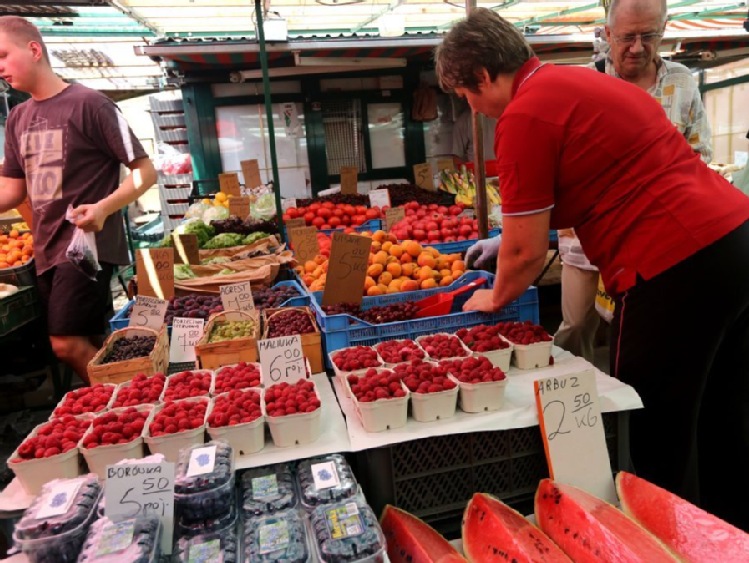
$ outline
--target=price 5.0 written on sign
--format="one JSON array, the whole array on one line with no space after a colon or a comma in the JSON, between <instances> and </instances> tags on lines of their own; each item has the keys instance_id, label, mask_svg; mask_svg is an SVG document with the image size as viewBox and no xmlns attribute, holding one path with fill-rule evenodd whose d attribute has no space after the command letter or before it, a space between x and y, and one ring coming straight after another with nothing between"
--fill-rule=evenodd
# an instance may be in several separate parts
<instances>
[{"instance_id":1,"label":"price 5.0 written on sign","mask_svg":"<svg viewBox=\"0 0 749 563\"><path fill-rule=\"evenodd\" d=\"M168 306L168 301L149 296L137 295L135 299L129 322L129 326L150 328L154 330L159 330L164 323L165 314Z\"/></svg>"}]
</instances>

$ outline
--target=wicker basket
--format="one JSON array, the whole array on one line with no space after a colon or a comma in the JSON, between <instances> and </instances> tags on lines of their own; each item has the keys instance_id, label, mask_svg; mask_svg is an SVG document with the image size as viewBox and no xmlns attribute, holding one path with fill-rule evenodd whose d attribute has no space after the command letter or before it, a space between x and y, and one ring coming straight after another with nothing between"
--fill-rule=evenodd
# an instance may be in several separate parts
<instances>
[{"instance_id":1,"label":"wicker basket","mask_svg":"<svg viewBox=\"0 0 749 563\"><path fill-rule=\"evenodd\" d=\"M257 341L260 334L260 318L257 313L253 314L237 311L224 311L211 316L208 322L203 336L195 347L196 354L203 369L216 369L223 366L243 362L256 362L258 358ZM227 321L241 321L244 320L255 320L257 329L252 336L239 338L232 340L210 343L209 339L216 322Z\"/></svg>"},{"instance_id":2,"label":"wicker basket","mask_svg":"<svg viewBox=\"0 0 749 563\"><path fill-rule=\"evenodd\" d=\"M307 314L315 328L316 332L301 335L302 350L305 357L308 359L312 373L319 373L324 371L322 355L321 338L321 333L318 324L314 315L309 307L298 306L298 307L271 308L263 310L263 339L268 339L269 320L277 314L293 310L300 310Z\"/></svg>"},{"instance_id":3,"label":"wicker basket","mask_svg":"<svg viewBox=\"0 0 749 563\"><path fill-rule=\"evenodd\" d=\"M158 373L167 373L169 356L169 344L166 327L162 326L159 331L146 328L127 327L113 332L106 340L103 347L97 353L88 365L88 372L91 384L104 383L121 383L131 380L135 375L142 373L148 376ZM148 356L117 362L103 364L102 361L117 340L133 336L156 336L156 342L152 351Z\"/></svg>"}]
</instances>

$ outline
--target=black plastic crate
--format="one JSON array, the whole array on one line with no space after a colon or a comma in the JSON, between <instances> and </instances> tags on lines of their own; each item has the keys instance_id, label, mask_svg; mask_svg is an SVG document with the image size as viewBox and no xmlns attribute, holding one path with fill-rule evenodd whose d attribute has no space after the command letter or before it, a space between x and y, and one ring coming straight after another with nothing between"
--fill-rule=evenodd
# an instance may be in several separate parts
<instances>
[{"instance_id":1,"label":"black plastic crate","mask_svg":"<svg viewBox=\"0 0 749 563\"><path fill-rule=\"evenodd\" d=\"M455 537L459 532L463 509L475 492L489 492L525 514L532 509L532 500L539 481L549 476L543 444L538 426L527 428L438 436L367 450L354 454L357 477L363 486L365 494L375 513L380 514L386 504L393 504L422 518L448 537ZM603 414L604 426L613 471L629 468L628 445L628 412Z\"/></svg>"}]
</instances>

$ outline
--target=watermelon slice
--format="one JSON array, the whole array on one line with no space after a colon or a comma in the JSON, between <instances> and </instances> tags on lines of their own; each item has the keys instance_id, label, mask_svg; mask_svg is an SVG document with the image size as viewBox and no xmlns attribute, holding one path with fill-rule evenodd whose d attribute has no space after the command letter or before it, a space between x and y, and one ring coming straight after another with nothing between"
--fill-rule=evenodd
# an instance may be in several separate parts
<instances>
[{"instance_id":1,"label":"watermelon slice","mask_svg":"<svg viewBox=\"0 0 749 563\"><path fill-rule=\"evenodd\" d=\"M381 520L381 526L387 542L387 551L389 560L393 563L463 563L467 562L460 554L445 538L423 521L403 510L387 505L384 510Z\"/></svg>"},{"instance_id":2,"label":"watermelon slice","mask_svg":"<svg viewBox=\"0 0 749 563\"><path fill-rule=\"evenodd\" d=\"M624 511L662 541L675 553L686 561L705 563L713 562L722 563L744 561L749 560L749 534L739 529L668 491L630 473L620 472L616 479L617 491Z\"/></svg>"},{"instance_id":3,"label":"watermelon slice","mask_svg":"<svg viewBox=\"0 0 749 563\"><path fill-rule=\"evenodd\" d=\"M538 528L516 511L491 495L483 493L476 493L468 504L464 513L462 528L463 549L470 562L477 563L504 561L513 561L517 563L571 563L571 561L558 546L554 543Z\"/></svg>"},{"instance_id":4,"label":"watermelon slice","mask_svg":"<svg viewBox=\"0 0 749 563\"><path fill-rule=\"evenodd\" d=\"M577 563L599 563L603 561L615 561L619 563L652 563L667 562L672 563L678 560L658 540L633 520L611 505L577 488L543 479L540 483L535 496L535 514L538 526Z\"/></svg>"}]
</instances>

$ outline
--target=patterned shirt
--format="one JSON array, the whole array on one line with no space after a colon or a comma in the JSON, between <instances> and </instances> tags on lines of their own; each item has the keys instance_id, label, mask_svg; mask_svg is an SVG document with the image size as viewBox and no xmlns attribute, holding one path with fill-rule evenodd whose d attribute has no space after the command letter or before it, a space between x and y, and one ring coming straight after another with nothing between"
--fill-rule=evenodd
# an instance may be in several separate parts
<instances>
[{"instance_id":1,"label":"patterned shirt","mask_svg":"<svg viewBox=\"0 0 749 563\"><path fill-rule=\"evenodd\" d=\"M704 162L709 163L712 159L711 132L706 113L697 84L688 68L681 64L658 58L656 82L648 91L662 106L670 120L688 141L695 152L699 153ZM559 247L563 262L581 269L594 271L598 269L590 263L584 253L578 239L573 234L573 238L560 239ZM615 69L611 57L606 55L605 74L622 79ZM587 67L596 70L595 63L590 63Z\"/></svg>"}]
</instances>

